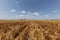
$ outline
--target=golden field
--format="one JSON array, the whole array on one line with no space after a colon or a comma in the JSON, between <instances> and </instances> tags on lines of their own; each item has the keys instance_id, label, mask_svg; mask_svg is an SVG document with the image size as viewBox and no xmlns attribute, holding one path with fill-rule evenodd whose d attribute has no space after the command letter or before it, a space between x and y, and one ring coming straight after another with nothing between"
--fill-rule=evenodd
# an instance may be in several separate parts
<instances>
[{"instance_id":1,"label":"golden field","mask_svg":"<svg viewBox=\"0 0 60 40\"><path fill-rule=\"evenodd\" d=\"M60 20L0 20L0 40L60 40Z\"/></svg>"}]
</instances>

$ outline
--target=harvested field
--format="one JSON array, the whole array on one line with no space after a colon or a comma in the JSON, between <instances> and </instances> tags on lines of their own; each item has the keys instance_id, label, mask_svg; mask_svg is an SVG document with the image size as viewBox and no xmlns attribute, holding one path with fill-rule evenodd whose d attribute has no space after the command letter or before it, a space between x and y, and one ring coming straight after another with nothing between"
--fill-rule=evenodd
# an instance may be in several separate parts
<instances>
[{"instance_id":1,"label":"harvested field","mask_svg":"<svg viewBox=\"0 0 60 40\"><path fill-rule=\"evenodd\" d=\"M6 20L0 20L0 40L60 40L60 20L8 20L10 21Z\"/></svg>"}]
</instances>

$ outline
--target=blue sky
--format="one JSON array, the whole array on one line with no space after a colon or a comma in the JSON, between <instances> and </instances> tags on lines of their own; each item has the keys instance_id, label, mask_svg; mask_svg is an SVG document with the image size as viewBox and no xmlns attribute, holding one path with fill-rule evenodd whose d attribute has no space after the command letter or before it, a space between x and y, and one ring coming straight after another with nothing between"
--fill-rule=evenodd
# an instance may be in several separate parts
<instances>
[{"instance_id":1,"label":"blue sky","mask_svg":"<svg viewBox=\"0 0 60 40\"><path fill-rule=\"evenodd\" d=\"M0 19L60 19L60 0L0 0Z\"/></svg>"}]
</instances>

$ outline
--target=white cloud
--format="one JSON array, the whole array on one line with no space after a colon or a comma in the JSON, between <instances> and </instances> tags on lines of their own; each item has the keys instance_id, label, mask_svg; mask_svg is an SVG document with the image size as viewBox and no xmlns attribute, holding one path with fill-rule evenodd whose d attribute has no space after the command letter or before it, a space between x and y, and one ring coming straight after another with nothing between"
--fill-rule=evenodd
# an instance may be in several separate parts
<instances>
[{"instance_id":1,"label":"white cloud","mask_svg":"<svg viewBox=\"0 0 60 40\"><path fill-rule=\"evenodd\" d=\"M40 14L37 12L32 13L37 16Z\"/></svg>"},{"instance_id":2,"label":"white cloud","mask_svg":"<svg viewBox=\"0 0 60 40\"><path fill-rule=\"evenodd\" d=\"M16 10L14 9L12 9L11 12L16 12Z\"/></svg>"},{"instance_id":3,"label":"white cloud","mask_svg":"<svg viewBox=\"0 0 60 40\"><path fill-rule=\"evenodd\" d=\"M29 12L27 12L28 14L32 16L33 15L35 15L33 13Z\"/></svg>"},{"instance_id":4,"label":"white cloud","mask_svg":"<svg viewBox=\"0 0 60 40\"><path fill-rule=\"evenodd\" d=\"M49 17L49 15L45 15L45 17Z\"/></svg>"},{"instance_id":5,"label":"white cloud","mask_svg":"<svg viewBox=\"0 0 60 40\"><path fill-rule=\"evenodd\" d=\"M21 10L21 13L25 13L27 12L23 10L22 12Z\"/></svg>"}]
</instances>

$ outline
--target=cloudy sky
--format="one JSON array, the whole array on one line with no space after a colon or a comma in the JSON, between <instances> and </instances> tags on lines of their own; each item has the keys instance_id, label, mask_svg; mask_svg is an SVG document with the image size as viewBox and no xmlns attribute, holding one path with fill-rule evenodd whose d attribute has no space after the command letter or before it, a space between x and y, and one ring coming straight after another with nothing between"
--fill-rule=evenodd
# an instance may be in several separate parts
<instances>
[{"instance_id":1,"label":"cloudy sky","mask_svg":"<svg viewBox=\"0 0 60 40\"><path fill-rule=\"evenodd\" d=\"M0 0L0 19L60 19L60 0Z\"/></svg>"}]
</instances>

